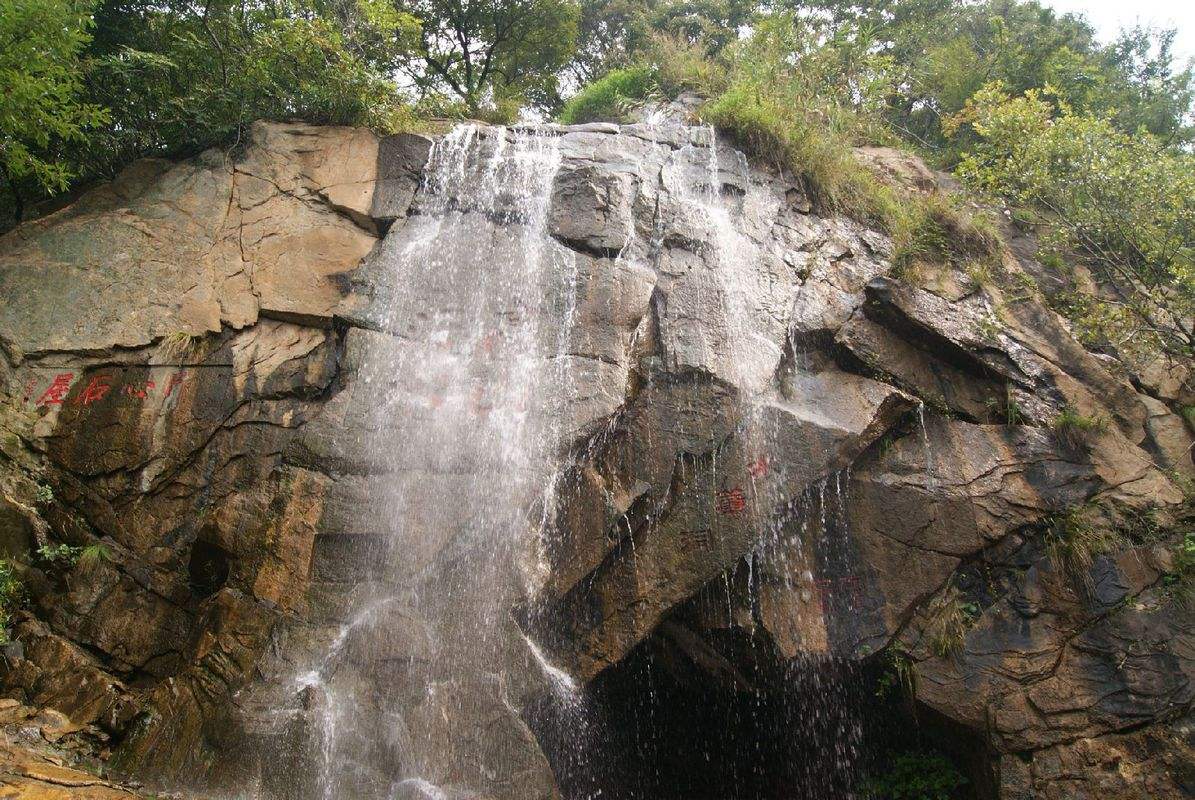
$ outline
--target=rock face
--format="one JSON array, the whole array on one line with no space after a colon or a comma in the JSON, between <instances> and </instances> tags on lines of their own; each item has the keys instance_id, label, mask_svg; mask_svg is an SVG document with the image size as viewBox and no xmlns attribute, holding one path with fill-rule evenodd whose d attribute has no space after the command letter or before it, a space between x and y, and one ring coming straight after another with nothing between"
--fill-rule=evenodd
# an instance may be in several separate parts
<instances>
[{"instance_id":1,"label":"rock face","mask_svg":"<svg viewBox=\"0 0 1195 800\"><path fill-rule=\"evenodd\" d=\"M269 797L315 797L328 698L301 677L309 664L334 664L335 690L361 699L356 714L385 716L384 735L340 742L356 759L346 796L551 798L567 783L533 712L554 692L550 661L580 683L599 683L652 647L690 681L763 692L788 665L821 659L874 663L882 650L907 662L916 703L967 734L973 783L989 797L1182 797L1190 795L1195 626L1176 598L1174 552L1190 519L1181 486L1194 475L1192 432L1180 414L1195 398L1181 365L1140 375L1080 347L1057 316L1020 288L1018 255L1004 254L1004 279L983 287L951 268L927 268L918 282L891 276L889 239L848 219L816 214L798 181L756 166L702 127L593 125L540 130L556 157L538 230L519 206L449 208L497 271L519 263L533 239L550 263L530 307L493 309L495 320L528 314L544 321L535 348L561 377L529 400L543 415L557 472L548 498L526 516L543 547L534 582L489 600L500 612L497 662L475 661L442 622L477 610L451 601L478 563L460 544L472 518L406 509L400 536L379 498L416 466L401 447L381 453L375 442L418 430L418 402L437 395L417 371L383 380L370 366L422 346L424 313L451 313L457 275L414 281L391 267L421 241L432 207L421 182L434 142L419 135L380 138L361 130L258 123L242 152L136 165L60 212L0 238L0 324L0 375L7 394L0 523L30 600L10 625L16 649L2 666L4 695L62 715L71 736L124 773L160 786L256 787ZM938 191L921 164L875 149L861 157L908 191ZM415 484L475 495L494 465L457 462ZM514 140L506 129L473 131L474 159L491 158ZM1064 411L1102 422L1081 435L1056 426ZM393 602L381 609L363 604L384 583ZM376 407L398 393L403 411L389 420ZM72 554L27 555L54 542L79 548Z\"/></svg>"}]
</instances>

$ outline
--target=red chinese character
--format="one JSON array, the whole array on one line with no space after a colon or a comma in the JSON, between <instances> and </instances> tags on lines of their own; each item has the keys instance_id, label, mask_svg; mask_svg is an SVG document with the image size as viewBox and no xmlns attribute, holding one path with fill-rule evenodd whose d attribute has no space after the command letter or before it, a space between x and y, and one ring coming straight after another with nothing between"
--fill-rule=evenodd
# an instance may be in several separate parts
<instances>
[{"instance_id":1,"label":"red chinese character","mask_svg":"<svg viewBox=\"0 0 1195 800\"><path fill-rule=\"evenodd\" d=\"M479 341L478 346L487 355L492 355L499 340L498 332L490 331Z\"/></svg>"},{"instance_id":2,"label":"red chinese character","mask_svg":"<svg viewBox=\"0 0 1195 800\"><path fill-rule=\"evenodd\" d=\"M487 417L493 407L491 403L485 401L483 387L477 386L471 391L471 407L473 412L478 415L483 417Z\"/></svg>"},{"instance_id":3,"label":"red chinese character","mask_svg":"<svg viewBox=\"0 0 1195 800\"><path fill-rule=\"evenodd\" d=\"M841 603L845 602L854 608L862 599L862 587L858 577L854 575L848 575L837 578L824 578L815 580L814 585L820 600L824 605L836 599Z\"/></svg>"},{"instance_id":4,"label":"red chinese character","mask_svg":"<svg viewBox=\"0 0 1195 800\"><path fill-rule=\"evenodd\" d=\"M64 401L74 377L74 373L61 373L56 375L51 384L38 401L36 405L60 404Z\"/></svg>"},{"instance_id":5,"label":"red chinese character","mask_svg":"<svg viewBox=\"0 0 1195 800\"><path fill-rule=\"evenodd\" d=\"M74 404L86 406L92 403L103 399L109 390L112 388L108 382L108 376L102 375L98 375L93 377L83 391L75 398Z\"/></svg>"},{"instance_id":6,"label":"red chinese character","mask_svg":"<svg viewBox=\"0 0 1195 800\"><path fill-rule=\"evenodd\" d=\"M124 391L127 396L134 397L141 399L145 399L148 395L148 391L156 387L154 381L147 381L144 386L140 386L133 384L129 384L124 387Z\"/></svg>"},{"instance_id":7,"label":"red chinese character","mask_svg":"<svg viewBox=\"0 0 1195 800\"><path fill-rule=\"evenodd\" d=\"M815 590L823 606L830 601L834 593L833 579L827 578L821 578L814 581Z\"/></svg>"},{"instance_id":8,"label":"red chinese character","mask_svg":"<svg viewBox=\"0 0 1195 800\"><path fill-rule=\"evenodd\" d=\"M24 402L29 400L32 396L38 382L38 378L30 378L26 383L22 395L22 401Z\"/></svg>"},{"instance_id":9,"label":"red chinese character","mask_svg":"<svg viewBox=\"0 0 1195 800\"><path fill-rule=\"evenodd\" d=\"M715 508L718 513L725 514L729 514L742 512L746 507L746 498L741 488L736 487L731 490L720 492L716 495L715 502Z\"/></svg>"},{"instance_id":10,"label":"red chinese character","mask_svg":"<svg viewBox=\"0 0 1195 800\"><path fill-rule=\"evenodd\" d=\"M170 397L176 386L180 385L185 381L181 372L171 373L166 389L165 397Z\"/></svg>"},{"instance_id":11,"label":"red chinese character","mask_svg":"<svg viewBox=\"0 0 1195 800\"><path fill-rule=\"evenodd\" d=\"M862 599L862 586L858 576L852 575L848 575L843 577L839 580L840 588L849 598L852 605L857 605Z\"/></svg>"},{"instance_id":12,"label":"red chinese character","mask_svg":"<svg viewBox=\"0 0 1195 800\"><path fill-rule=\"evenodd\" d=\"M748 466L748 472L751 477L757 478L767 474L769 469L769 458L765 455L759 457Z\"/></svg>"}]
</instances>

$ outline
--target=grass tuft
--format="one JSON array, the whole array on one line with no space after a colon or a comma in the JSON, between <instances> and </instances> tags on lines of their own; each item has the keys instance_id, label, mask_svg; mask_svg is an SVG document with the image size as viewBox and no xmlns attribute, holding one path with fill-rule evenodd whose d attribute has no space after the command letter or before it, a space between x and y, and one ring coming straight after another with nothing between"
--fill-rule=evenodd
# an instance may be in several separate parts
<instances>
[{"instance_id":1,"label":"grass tuft","mask_svg":"<svg viewBox=\"0 0 1195 800\"><path fill-rule=\"evenodd\" d=\"M1112 550L1122 542L1120 535L1111 530L1099 527L1090 522L1080 508L1071 508L1053 515L1048 519L1044 542L1047 554L1053 565L1089 592L1093 589L1090 571L1096 557Z\"/></svg>"},{"instance_id":2,"label":"grass tuft","mask_svg":"<svg viewBox=\"0 0 1195 800\"><path fill-rule=\"evenodd\" d=\"M901 196L855 158L851 140L822 119L805 117L744 86L733 86L701 108L703 117L731 137L740 148L757 159L798 176L817 211L826 214L841 214L889 233L893 242L892 264L896 276L911 276L920 265L947 264L963 268L973 265L989 265L995 262L1002 244L993 222L963 205L954 196L939 192L926 194L914 193Z\"/></svg>"},{"instance_id":3,"label":"grass tuft","mask_svg":"<svg viewBox=\"0 0 1195 800\"><path fill-rule=\"evenodd\" d=\"M977 604L967 601L952 579L930 608L931 618L926 634L929 647L934 654L940 657L946 657L962 648L966 635L980 614L980 610Z\"/></svg>"},{"instance_id":4,"label":"grass tuft","mask_svg":"<svg viewBox=\"0 0 1195 800\"><path fill-rule=\"evenodd\" d=\"M107 545L100 543L96 543L87 546L82 549L78 556L77 563L80 567L89 568L102 562L111 560L111 552Z\"/></svg>"},{"instance_id":5,"label":"grass tuft","mask_svg":"<svg viewBox=\"0 0 1195 800\"><path fill-rule=\"evenodd\" d=\"M775 102L754 92L748 86L733 86L702 108L702 117L726 133L748 154L798 176L815 207L825 213L841 213L865 224L873 224L892 232L899 227L905 209L893 190L883 184L863 165L857 161L847 141L834 136L825 126L781 107Z\"/></svg>"},{"instance_id":6,"label":"grass tuft","mask_svg":"<svg viewBox=\"0 0 1195 800\"><path fill-rule=\"evenodd\" d=\"M559 121L564 124L577 124L595 121L609 121L620 122L626 119L629 106L648 97L654 91L655 83L651 70L644 66L634 66L629 68L613 70L585 87L566 103L559 116Z\"/></svg>"},{"instance_id":7,"label":"grass tuft","mask_svg":"<svg viewBox=\"0 0 1195 800\"><path fill-rule=\"evenodd\" d=\"M1066 406L1054 419L1051 423L1051 429L1058 442L1065 447L1074 450L1081 450L1089 447L1094 438L1108 430L1109 424L1107 418L1100 416L1087 416L1070 406Z\"/></svg>"}]
</instances>

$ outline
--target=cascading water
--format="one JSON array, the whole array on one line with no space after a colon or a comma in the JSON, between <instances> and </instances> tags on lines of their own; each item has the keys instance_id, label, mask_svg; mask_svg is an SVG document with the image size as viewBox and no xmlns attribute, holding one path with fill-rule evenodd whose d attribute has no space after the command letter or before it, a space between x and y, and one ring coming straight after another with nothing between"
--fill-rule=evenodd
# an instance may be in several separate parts
<instances>
[{"instance_id":1,"label":"cascading water","mask_svg":"<svg viewBox=\"0 0 1195 800\"><path fill-rule=\"evenodd\" d=\"M375 403L365 449L383 474L370 499L374 517L387 521L373 578L358 588L354 611L291 686L307 709L313 790L274 796L346 800L455 797L451 787L502 786L496 797L550 797L554 789L503 774L512 765L547 756L567 799L662 800L703 789L748 797L847 797L859 737L840 663L828 655L801 654L777 674L763 675L759 653L743 657L743 679L754 688L695 694L660 671L655 635L590 687L572 676L510 616L512 607L535 598L552 576L541 538L553 526L554 494L579 431L569 406L575 396L572 334L579 310L580 255L550 235L554 185L565 157L558 127L510 129L463 125L433 146L414 213L385 240L375 260L383 275L376 335L359 376ZM621 248L593 256L650 273L667 241L685 241L703 279L684 286L676 270L676 300L715 310L716 319L686 330L681 355L736 389L737 427L706 461L690 460L708 490L712 516L754 521L756 546L722 577L712 582L720 626L738 630L759 611L761 571L780 576L790 594L816 592L814 573L846 563L846 506L842 473L800 491L810 476L789 476L767 454L785 441L773 407L784 320L774 316L761 326L756 300L773 280L753 267L762 243L743 232L740 220L752 198L750 170L740 152L720 149L711 128L645 126L633 132L652 147L625 168L671 203L669 213L632 228ZM707 727L702 753L685 751L683 724ZM840 593L824 602L824 612L851 616L854 598ZM540 741L525 730L499 730L510 717L527 719ZM724 477L747 464L742 484L727 492ZM690 757L704 763L681 780ZM635 536L626 537L635 564Z\"/></svg>"},{"instance_id":2,"label":"cascading water","mask_svg":"<svg viewBox=\"0 0 1195 800\"><path fill-rule=\"evenodd\" d=\"M299 678L299 688L320 693L316 725L319 796L324 799L389 797L444 778L434 773L443 739L457 737L455 715L468 725L468 710L453 707L453 681L460 675L487 676L503 670L504 650L512 647L509 605L537 571L531 510L551 488L553 422L540 402L549 383L555 399L568 397L568 383L556 360L569 324L574 275L571 253L544 236L552 182L560 163L557 137L549 131L459 126L433 147L418 209L399 236L387 239L378 261L394 281L380 325L391 337L375 346L362 370L362 379L377 402L370 452L388 469L384 486L372 499L391 523L382 580L314 667ZM389 667L376 651L390 640L422 638L422 652L406 666L405 683L422 686L422 696L388 696L375 671ZM429 719L417 726L405 720L412 705L427 707Z\"/></svg>"},{"instance_id":3,"label":"cascading water","mask_svg":"<svg viewBox=\"0 0 1195 800\"><path fill-rule=\"evenodd\" d=\"M576 800L611 797L627 800L663 800L667 798L852 798L857 776L862 735L856 694L858 671L848 660L830 653L832 633L849 640L849 631L823 631L819 649L793 657L778 673L763 675L761 665L768 656L747 655L744 681L760 688L723 691L712 682L702 690L676 681L660 663L677 659L664 637L652 636L619 666L600 677L581 702L558 703L548 715L566 741L556 741L552 759L567 796ZM786 591L816 602L820 614L845 621L860 612L857 583L814 578L814 572L841 576L855 571L847 535L846 471L836 471L790 501L776 482L763 479L772 465L767 452L783 439L775 417L764 412L774 389L771 367L783 358L780 349L753 321L752 295L759 296L751 263L759 247L740 230L737 219L749 198L724 195L724 168L743 196L750 192L748 167L740 152L723 160L712 128L690 128L688 139L705 152L704 159L678 158L665 166L682 218L679 225L696 242L713 280L702 289L714 296L702 299L720 310L720 340L698 342L702 351L730 356L715 366L739 389L740 420L735 432L738 451L723 459L717 447L709 460L710 487L724 486L719 469L733 470L748 454L748 493L718 492L711 505L733 512L745 498L761 527L759 544L740 564L708 588L713 614L732 629L757 609L755 564L758 560L784 581ZM629 561L637 562L634 536L628 536ZM648 126L650 140L667 140L667 135ZM812 629L812 621L792 620L794 627ZM657 229L655 247L664 236Z\"/></svg>"}]
</instances>

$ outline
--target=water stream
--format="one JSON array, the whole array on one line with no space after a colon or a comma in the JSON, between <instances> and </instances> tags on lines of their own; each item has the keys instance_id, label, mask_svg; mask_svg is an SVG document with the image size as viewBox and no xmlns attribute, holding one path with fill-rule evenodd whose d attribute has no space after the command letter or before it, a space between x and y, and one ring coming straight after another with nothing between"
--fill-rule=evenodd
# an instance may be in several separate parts
<instances>
[{"instance_id":1,"label":"water stream","mask_svg":"<svg viewBox=\"0 0 1195 800\"><path fill-rule=\"evenodd\" d=\"M627 717L602 715L580 684L512 623L510 606L537 591L548 568L539 550L569 431L564 408L574 392L566 355L577 311L577 254L551 239L547 231L553 183L562 164L559 129L460 126L434 145L414 215L383 243L378 259L391 284L381 294L380 329L360 376L375 404L366 450L387 474L371 497L372 517L390 520L372 582L362 588L355 612L294 682L293 691L311 696L315 795L322 800L389 800L456 797L446 787L498 781L495 720L518 706L525 686L546 686L554 726L570 740L555 754L553 767L577 772L569 798L611 797L597 754L611 736L650 738L676 698L658 696L649 657L637 682L647 698ZM714 251L710 259L726 340L707 344L726 360L727 378L747 390L739 435L751 453L769 436L752 413L751 395L766 389L743 365L777 362L779 348L753 327L748 310L750 287L735 283L734 259L751 257L723 193L723 162L712 130L693 129L708 149L705 169L680 179L677 200ZM832 675L815 659L806 659L788 683L817 703L780 712L733 710L739 725L761 737L805 736L824 740L831 771L850 771L858 734L830 705L845 703ZM832 549L827 538L844 535L845 491L839 475L805 493L797 522L762 531L760 549L745 560L747 604L755 607L756 561L780 562L790 584L813 589L811 546ZM649 799L664 772L633 777L621 797ZM735 624L737 599L729 571L724 580L726 624ZM638 242L616 258L650 258L651 242ZM767 471L766 456L751 461L750 480ZM751 491L754 501L768 508L776 499ZM531 796L533 790L507 787L506 796ZM757 731L743 714L769 718ZM814 759L802 773L820 781ZM730 169L747 170L736 150ZM716 487L719 462L716 452L710 469ZM639 756L661 744L639 742ZM750 770L763 772L758 752Z\"/></svg>"},{"instance_id":2,"label":"water stream","mask_svg":"<svg viewBox=\"0 0 1195 800\"><path fill-rule=\"evenodd\" d=\"M428 164L417 211L398 236L387 238L378 262L393 280L381 326L392 335L374 344L361 378L377 402L369 449L375 462L387 466L386 480L370 500L380 506L372 516L391 520L380 576L359 613L338 633L322 659L298 679L297 688L319 692L319 796L325 799L382 797L428 785L445 739L459 736L458 725L475 724L454 696L457 675L492 675L510 662L510 603L540 572L531 513L552 485L553 421L538 404L550 382L553 396L568 396L568 379L556 359L570 323L575 276L572 253L544 235L552 182L560 163L558 139L551 131L460 126L434 145ZM386 696L386 681L368 671L396 669L389 647L415 651L396 680L422 688L422 696ZM521 641L548 670L556 686L567 686L567 676L550 667L532 643ZM411 705L421 709L422 723L411 723Z\"/></svg>"}]
</instances>

